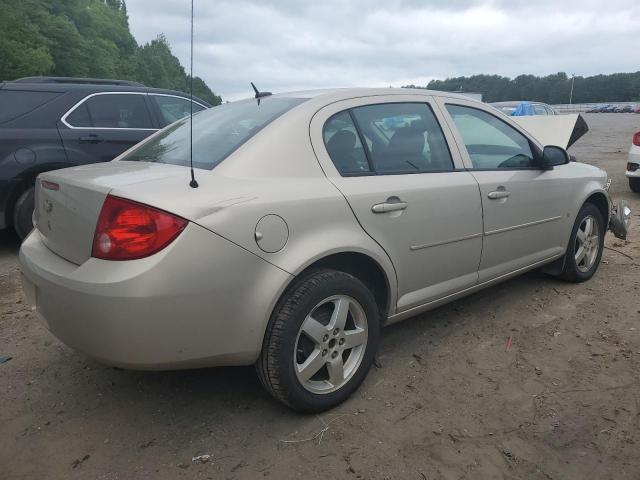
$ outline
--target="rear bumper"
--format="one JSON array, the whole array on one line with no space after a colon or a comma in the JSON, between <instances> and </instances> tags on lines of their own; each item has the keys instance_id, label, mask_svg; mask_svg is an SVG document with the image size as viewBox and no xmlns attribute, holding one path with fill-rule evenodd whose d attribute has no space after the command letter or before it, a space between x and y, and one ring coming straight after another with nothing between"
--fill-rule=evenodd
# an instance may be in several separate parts
<instances>
[{"instance_id":1,"label":"rear bumper","mask_svg":"<svg viewBox=\"0 0 640 480\"><path fill-rule=\"evenodd\" d=\"M253 363L259 354L265 329L271 311L290 275L208 230L191 223L183 233L166 249L148 258L124 262L111 262L91 258L79 266L62 259L44 245L37 230L30 234L21 247L20 256L25 292L52 333L69 346L103 363L125 368L161 370L226 365L244 365Z\"/></svg>"}]
</instances>

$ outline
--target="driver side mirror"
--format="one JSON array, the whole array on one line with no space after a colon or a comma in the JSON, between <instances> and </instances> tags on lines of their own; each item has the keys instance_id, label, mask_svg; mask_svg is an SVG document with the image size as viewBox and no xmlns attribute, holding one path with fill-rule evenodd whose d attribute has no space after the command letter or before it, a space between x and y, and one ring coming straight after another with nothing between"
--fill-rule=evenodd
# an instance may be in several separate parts
<instances>
[{"instance_id":1,"label":"driver side mirror","mask_svg":"<svg viewBox=\"0 0 640 480\"><path fill-rule=\"evenodd\" d=\"M542 157L541 167L546 170L551 170L555 166L563 165L570 162L570 157L567 151L563 148L557 146L553 146L549 145L544 147Z\"/></svg>"}]
</instances>

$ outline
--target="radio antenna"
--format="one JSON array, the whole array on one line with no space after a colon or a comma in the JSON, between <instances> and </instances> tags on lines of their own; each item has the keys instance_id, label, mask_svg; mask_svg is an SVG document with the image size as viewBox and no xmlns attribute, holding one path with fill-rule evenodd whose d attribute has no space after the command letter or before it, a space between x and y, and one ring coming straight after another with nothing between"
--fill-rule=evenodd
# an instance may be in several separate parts
<instances>
[{"instance_id":1,"label":"radio antenna","mask_svg":"<svg viewBox=\"0 0 640 480\"><path fill-rule=\"evenodd\" d=\"M191 188L198 188L198 183L195 178L193 163L193 61L194 39L194 0L191 0L191 23L190 46L190 166L191 180L189 184Z\"/></svg>"}]
</instances>

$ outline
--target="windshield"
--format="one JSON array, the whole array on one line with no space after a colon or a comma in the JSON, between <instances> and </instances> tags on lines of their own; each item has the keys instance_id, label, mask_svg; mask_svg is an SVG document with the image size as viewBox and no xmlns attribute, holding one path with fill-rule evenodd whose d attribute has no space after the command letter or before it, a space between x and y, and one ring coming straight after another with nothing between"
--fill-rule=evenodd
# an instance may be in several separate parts
<instances>
[{"instance_id":1,"label":"windshield","mask_svg":"<svg viewBox=\"0 0 640 480\"><path fill-rule=\"evenodd\" d=\"M306 100L301 98L268 97L260 99L260 103L254 99L240 101L226 104L203 111L193 116L193 166L202 169L212 169L254 135L278 117ZM188 166L190 159L190 133L189 118L188 117L169 126L150 141L143 143L120 160L152 162Z\"/></svg>"}]
</instances>

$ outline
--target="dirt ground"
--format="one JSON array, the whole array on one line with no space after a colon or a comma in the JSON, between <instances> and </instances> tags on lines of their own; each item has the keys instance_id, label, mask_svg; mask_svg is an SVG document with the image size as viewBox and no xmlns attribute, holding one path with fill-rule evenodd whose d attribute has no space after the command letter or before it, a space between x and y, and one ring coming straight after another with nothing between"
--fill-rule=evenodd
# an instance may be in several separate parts
<instances>
[{"instance_id":1,"label":"dirt ground","mask_svg":"<svg viewBox=\"0 0 640 480\"><path fill-rule=\"evenodd\" d=\"M67 348L36 322L21 293L16 255L19 243L7 233L0 235L0 356L12 357L0 366L0 479L218 479L293 478L402 479L517 478L530 479L640 479L640 196L630 193L623 172L632 132L640 130L640 115L604 114L586 116L592 130L571 151L578 159L605 168L613 179L612 196L628 198L635 213L630 241L624 242L608 236L600 271L588 284L570 285L534 272L383 330L378 367L373 368L360 390L347 403L321 416L296 414L272 400L261 388L251 368L230 368L158 373L124 371L102 366ZM194 456L212 455L206 463L191 460Z\"/></svg>"}]
</instances>

